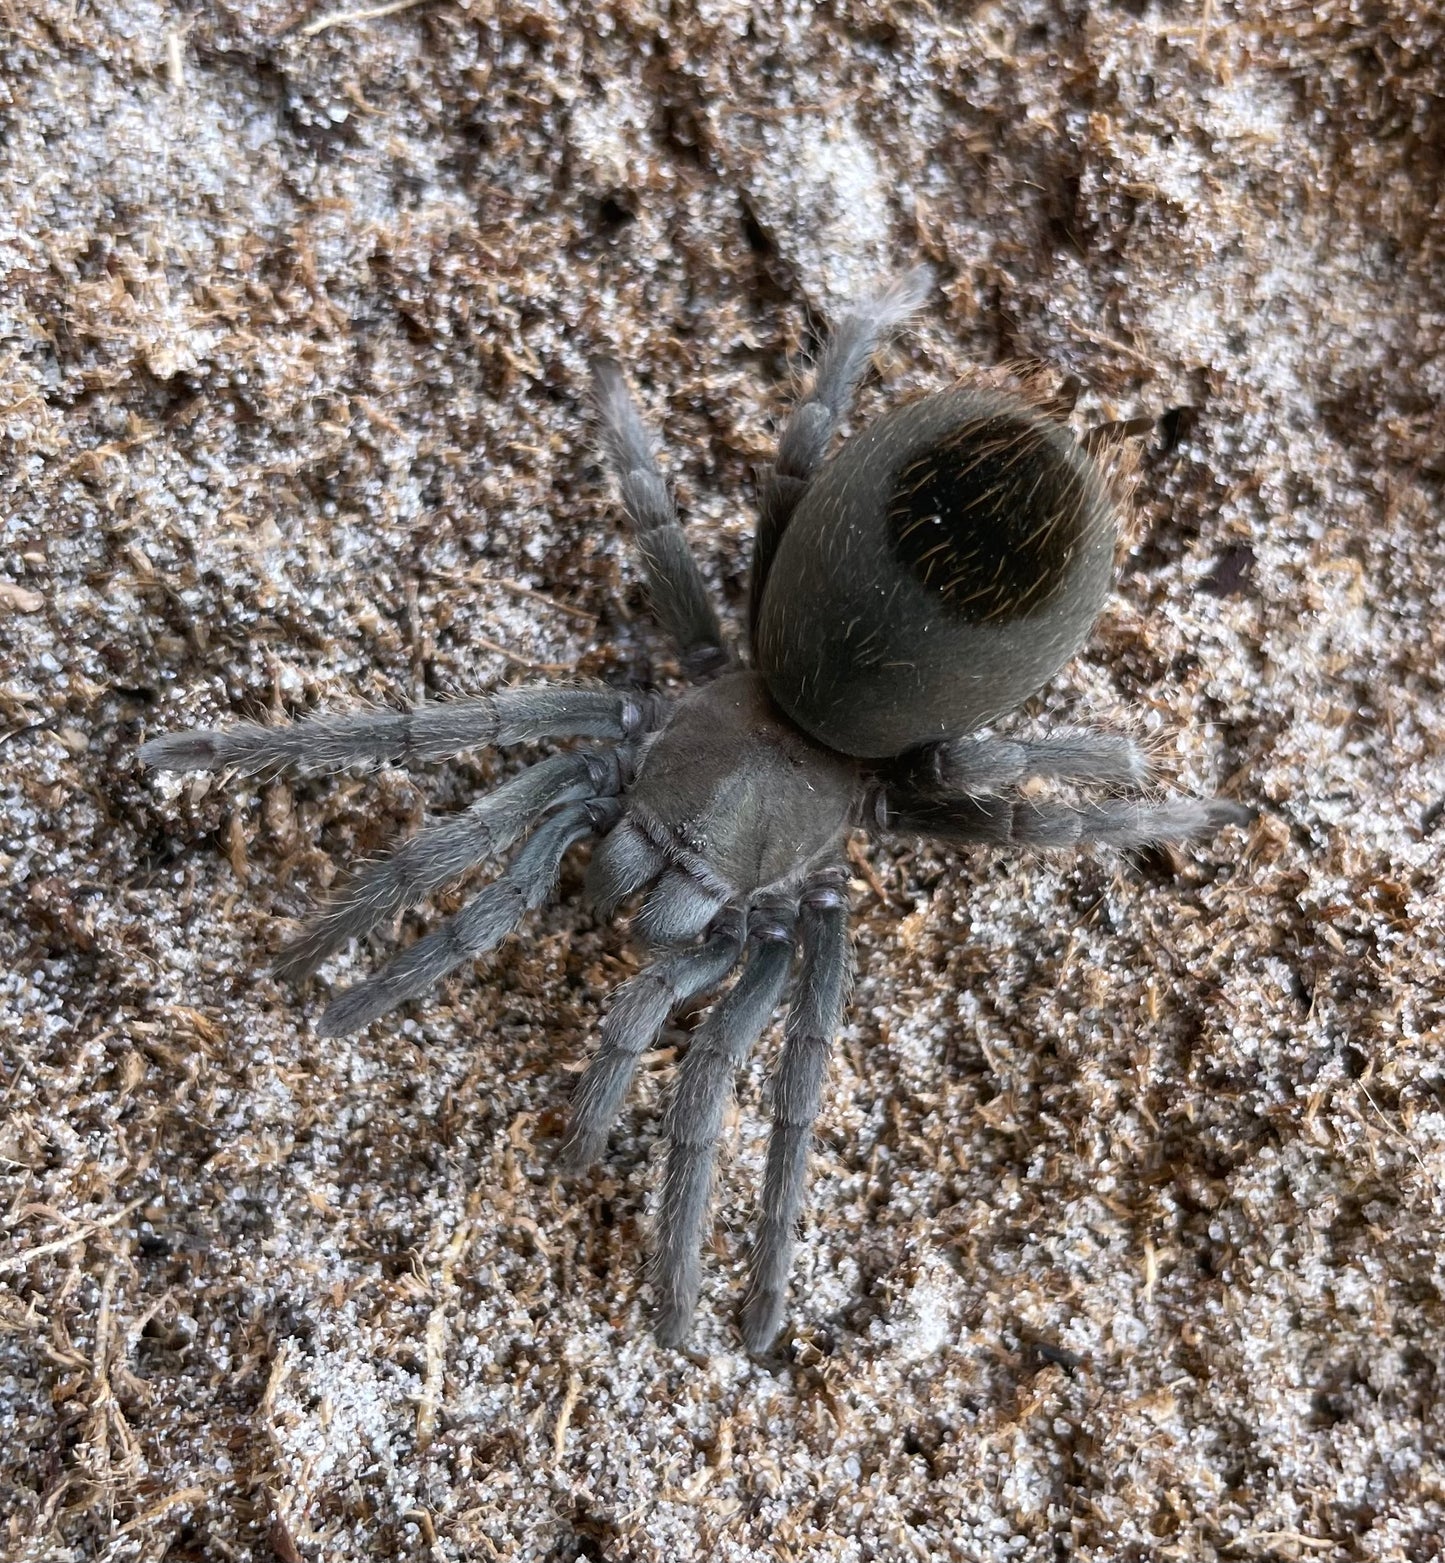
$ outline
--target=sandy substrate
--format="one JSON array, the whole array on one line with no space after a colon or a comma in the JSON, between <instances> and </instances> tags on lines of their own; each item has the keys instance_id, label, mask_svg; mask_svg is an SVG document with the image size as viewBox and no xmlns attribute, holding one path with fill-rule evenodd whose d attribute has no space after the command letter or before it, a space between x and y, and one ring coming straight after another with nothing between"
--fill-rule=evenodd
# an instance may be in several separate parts
<instances>
[{"instance_id":1,"label":"sandy substrate","mask_svg":"<svg viewBox=\"0 0 1445 1563\"><path fill-rule=\"evenodd\" d=\"M1444 793L1445 30L1428 5L1043 4L601 5L440 0L331 26L303 0L199 6L14 0L0 8L0 863L0 1176L0 1511L9 1559L988 1560L1432 1559L1445 1552L1445 911L1438 886ZM300 993L270 976L270 960L335 871L504 775L522 756L479 755L430 772L258 784L145 777L136 746L169 726L461 692L553 673L677 688L588 432L587 355L616 350L661 426L696 553L736 627L744 603L752 485L819 328L870 281L926 259L940 290L864 391L859 418L975 363L1029 356L1083 383L1079 420L1156 416L1117 595L1088 650L1013 724L1116 723L1156 745L1171 785L1257 804L1259 823L1179 853L1023 859L858 840L858 991L831 1077L789 1327L775 1361L749 1360L736 1332L776 1031L741 1079L692 1354L653 1345L642 1259L675 1043L651 1058L602 1168L572 1184L552 1172L568 1096L609 989L638 958L577 904L583 854L568 860L563 900L429 1001L339 1043L314 1034L327 993L373 967L390 939L333 962Z\"/></svg>"}]
</instances>

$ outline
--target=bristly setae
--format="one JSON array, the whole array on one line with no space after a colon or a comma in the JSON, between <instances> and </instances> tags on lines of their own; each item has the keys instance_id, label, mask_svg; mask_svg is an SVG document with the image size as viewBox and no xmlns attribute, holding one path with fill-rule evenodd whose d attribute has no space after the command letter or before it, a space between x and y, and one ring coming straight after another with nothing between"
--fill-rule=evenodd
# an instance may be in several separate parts
<instances>
[{"instance_id":1,"label":"bristly setae","mask_svg":"<svg viewBox=\"0 0 1445 1563\"><path fill-rule=\"evenodd\" d=\"M600 428L659 617L696 687L675 701L632 690L570 685L516 688L416 709L172 733L144 745L144 763L171 770L331 769L358 763L437 761L474 746L589 739L541 761L354 876L283 957L283 970L298 977L487 859L515 850L505 871L433 931L333 999L318 1023L324 1036L354 1031L429 990L448 972L496 946L553 892L562 859L574 842L595 840L586 885L602 915L640 896L633 927L658 958L614 993L574 1104L562 1157L577 1172L601 1155L638 1063L678 1008L739 972L687 1043L663 1123L670 1146L656 1226L652 1273L660 1341L681 1344L695 1309L717 1147L737 1068L772 1018L798 965L774 1079L773 1122L741 1328L749 1349L765 1350L780 1327L829 1047L843 1017L852 970L843 841L852 827L1026 848L1098 843L1124 847L1203 836L1251 815L1235 802L1140 799L1150 767L1128 738L1088 730L1023 742L979 731L1042 686L1084 643L1109 591L1120 500L1098 436L1075 440L1042 396L997 372L883 415L829 458L829 446L878 341L926 300L932 276L920 267L842 317L761 481L746 650L730 645L708 598L642 420L615 363L593 365ZM1092 803L1035 798L1020 789L1034 777L1105 789Z\"/></svg>"}]
</instances>

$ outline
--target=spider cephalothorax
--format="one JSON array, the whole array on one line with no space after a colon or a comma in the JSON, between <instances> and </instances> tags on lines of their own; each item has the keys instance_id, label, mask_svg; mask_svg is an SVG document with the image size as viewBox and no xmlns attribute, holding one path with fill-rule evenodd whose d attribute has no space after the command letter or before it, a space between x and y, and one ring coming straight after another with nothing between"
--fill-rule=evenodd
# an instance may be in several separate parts
<instances>
[{"instance_id":1,"label":"spider cephalothorax","mask_svg":"<svg viewBox=\"0 0 1445 1563\"><path fill-rule=\"evenodd\" d=\"M688 1042L665 1118L670 1147L656 1231L653 1275L663 1342L683 1341L695 1306L715 1155L736 1070L782 1000L796 958L799 967L775 1078L773 1121L743 1329L749 1347L764 1349L779 1329L828 1051L843 1014L852 969L842 845L853 826L1031 848L1096 842L1124 846L1195 837L1249 817L1236 803L1117 797L1148 779L1142 753L1123 736L1078 731L1027 743L978 733L1041 686L1083 643L1107 595L1117 534L1117 496L1095 439L1077 443L1038 394L993 375L886 414L827 459L828 447L879 338L922 303L931 278L920 268L846 313L821 355L812 387L787 420L776 465L761 477L747 663L728 646L687 545L645 429L616 365L599 360L594 371L601 430L645 567L655 610L698 686L671 705L653 695L592 686L522 688L400 712L173 733L145 744L141 758L156 768L261 770L440 760L470 747L572 738L595 741L548 757L355 876L281 960L297 976L525 836L505 872L437 928L330 1003L319 1024L324 1035L352 1032L424 992L455 967L494 947L552 893L563 856L576 841L597 837L587 887L601 912L641 896L634 927L659 957L614 994L573 1108L563 1159L580 1170L600 1155L638 1063L676 1009L742 970ZM1112 789L1098 802L1032 801L1018 788L1037 776Z\"/></svg>"}]
</instances>

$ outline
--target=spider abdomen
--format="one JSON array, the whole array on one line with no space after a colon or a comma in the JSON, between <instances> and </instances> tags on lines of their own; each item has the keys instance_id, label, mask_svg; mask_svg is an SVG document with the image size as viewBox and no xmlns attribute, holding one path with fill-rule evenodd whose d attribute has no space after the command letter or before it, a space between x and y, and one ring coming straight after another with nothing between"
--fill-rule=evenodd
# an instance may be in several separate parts
<instances>
[{"instance_id":1,"label":"spider abdomen","mask_svg":"<svg viewBox=\"0 0 1445 1563\"><path fill-rule=\"evenodd\" d=\"M841 753L867 758L888 758L918 745L972 731L1012 709L1056 672L1085 640L1108 594L1118 527L1106 476L1066 430L1018 395L979 386L931 396L885 415L849 442L812 480L778 545L764 588L753 640L758 666L779 704L807 733Z\"/></svg>"}]
</instances>

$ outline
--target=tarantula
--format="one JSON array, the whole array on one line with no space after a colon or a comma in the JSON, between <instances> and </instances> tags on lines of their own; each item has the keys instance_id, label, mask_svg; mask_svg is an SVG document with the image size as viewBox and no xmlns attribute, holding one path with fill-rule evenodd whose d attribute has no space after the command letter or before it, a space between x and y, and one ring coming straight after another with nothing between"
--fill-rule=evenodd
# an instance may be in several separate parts
<instances>
[{"instance_id":1,"label":"tarantula","mask_svg":"<svg viewBox=\"0 0 1445 1563\"><path fill-rule=\"evenodd\" d=\"M1110 589L1119 498L1102 453L1110 430L1076 443L1044 396L1001 373L985 373L885 414L828 457L831 440L880 339L926 300L932 275L920 267L853 307L838 323L760 481L746 662L728 643L694 562L644 424L615 362L594 362L594 391L602 438L642 560L654 609L697 687L674 702L630 690L574 685L511 689L414 709L171 733L144 744L142 761L165 770L329 769L358 763L438 761L472 747L575 738L597 742L552 755L360 871L281 958L282 972L303 977L350 943L527 836L504 873L433 931L331 1001L318 1026L327 1037L355 1031L432 987L454 968L495 947L553 892L563 857L574 842L597 838L585 883L602 916L642 895L632 926L658 958L613 994L597 1050L579 1084L562 1155L569 1170L584 1170L601 1154L637 1066L676 1009L743 969L688 1042L663 1122L670 1145L654 1237L655 1334L666 1345L685 1340L697 1299L716 1152L735 1073L782 1000L796 957L800 963L773 1086L771 1135L741 1328L749 1349L765 1350L779 1330L830 1044L843 1019L852 967L843 843L852 827L1030 849L1103 842L1120 848L1197 837L1251 814L1226 801L1037 801L1018 790L1028 778L1137 790L1150 771L1142 752L1124 736L1078 731L1024 742L981 731L1043 685L1084 643Z\"/></svg>"}]
</instances>

